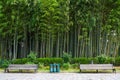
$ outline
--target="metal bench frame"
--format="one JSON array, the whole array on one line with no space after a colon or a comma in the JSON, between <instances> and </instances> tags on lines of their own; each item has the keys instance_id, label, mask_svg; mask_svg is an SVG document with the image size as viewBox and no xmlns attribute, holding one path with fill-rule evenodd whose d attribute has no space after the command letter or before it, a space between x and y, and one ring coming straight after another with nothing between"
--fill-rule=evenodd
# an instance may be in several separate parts
<instances>
[{"instance_id":1,"label":"metal bench frame","mask_svg":"<svg viewBox=\"0 0 120 80\"><path fill-rule=\"evenodd\" d=\"M37 64L11 64L8 66L9 67L5 69L5 72L9 72L11 70L19 70L19 72L22 72L22 70L34 70L34 72L37 72L38 66Z\"/></svg>"},{"instance_id":2,"label":"metal bench frame","mask_svg":"<svg viewBox=\"0 0 120 80\"><path fill-rule=\"evenodd\" d=\"M111 70L116 73L116 70L113 66L113 64L80 64L80 72L83 70L96 70L97 73L98 71L99 70Z\"/></svg>"}]
</instances>

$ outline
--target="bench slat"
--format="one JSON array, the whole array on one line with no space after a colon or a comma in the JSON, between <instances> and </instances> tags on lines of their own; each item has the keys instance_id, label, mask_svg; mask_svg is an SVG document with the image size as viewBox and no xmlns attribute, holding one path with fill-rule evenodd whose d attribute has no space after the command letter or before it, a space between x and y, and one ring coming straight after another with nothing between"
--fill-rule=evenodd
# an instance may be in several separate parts
<instances>
[{"instance_id":1,"label":"bench slat","mask_svg":"<svg viewBox=\"0 0 120 80\"><path fill-rule=\"evenodd\" d=\"M107 69L115 70L113 66L113 64L80 64L80 70L88 70L86 69L93 70L99 70L102 69L100 70L104 69L102 70Z\"/></svg>"},{"instance_id":2,"label":"bench slat","mask_svg":"<svg viewBox=\"0 0 120 80\"><path fill-rule=\"evenodd\" d=\"M38 68L38 65L36 64L11 64L8 66L9 67L5 69L5 72L8 72L10 70L35 70L35 73Z\"/></svg>"}]
</instances>

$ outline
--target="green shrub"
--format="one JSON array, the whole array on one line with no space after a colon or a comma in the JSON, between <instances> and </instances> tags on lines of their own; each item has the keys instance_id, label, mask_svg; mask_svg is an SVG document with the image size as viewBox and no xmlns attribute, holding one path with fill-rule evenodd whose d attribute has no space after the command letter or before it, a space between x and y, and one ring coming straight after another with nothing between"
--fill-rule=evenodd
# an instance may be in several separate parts
<instances>
[{"instance_id":1,"label":"green shrub","mask_svg":"<svg viewBox=\"0 0 120 80\"><path fill-rule=\"evenodd\" d=\"M111 57L107 57L109 58L106 58L105 63L108 64L114 64L115 60L115 59Z\"/></svg>"},{"instance_id":2,"label":"green shrub","mask_svg":"<svg viewBox=\"0 0 120 80\"><path fill-rule=\"evenodd\" d=\"M29 60L29 62L33 62L34 63L37 58L37 57L36 53L32 52L30 52L30 53L27 57Z\"/></svg>"},{"instance_id":3,"label":"green shrub","mask_svg":"<svg viewBox=\"0 0 120 80\"><path fill-rule=\"evenodd\" d=\"M5 68L8 67L8 66L10 63L11 62L5 59L4 60L0 60L0 66L1 68Z\"/></svg>"},{"instance_id":4,"label":"green shrub","mask_svg":"<svg viewBox=\"0 0 120 80\"><path fill-rule=\"evenodd\" d=\"M36 58L36 60L34 61L30 61L30 59L28 58L25 58L21 59L16 59L12 60L12 63L15 64L35 64L33 63L38 64L39 64L43 63L45 66L49 66L49 64L58 63L62 65L64 61L63 60L62 58Z\"/></svg>"},{"instance_id":5,"label":"green shrub","mask_svg":"<svg viewBox=\"0 0 120 80\"><path fill-rule=\"evenodd\" d=\"M97 64L98 62L97 58L88 58L89 65L90 64Z\"/></svg>"},{"instance_id":6,"label":"green shrub","mask_svg":"<svg viewBox=\"0 0 120 80\"><path fill-rule=\"evenodd\" d=\"M70 67L70 63L64 63L62 66L63 69L68 70Z\"/></svg>"},{"instance_id":7,"label":"green shrub","mask_svg":"<svg viewBox=\"0 0 120 80\"><path fill-rule=\"evenodd\" d=\"M76 69L80 68L79 67L79 64L77 63L73 64L71 64L71 68Z\"/></svg>"},{"instance_id":8,"label":"green shrub","mask_svg":"<svg viewBox=\"0 0 120 80\"><path fill-rule=\"evenodd\" d=\"M3 61L4 60L0 59L0 67L2 67Z\"/></svg>"},{"instance_id":9,"label":"green shrub","mask_svg":"<svg viewBox=\"0 0 120 80\"><path fill-rule=\"evenodd\" d=\"M94 64L113 64L114 63L114 59L112 57L108 57L104 56L106 57L101 57L89 58L90 61L93 61Z\"/></svg>"},{"instance_id":10,"label":"green shrub","mask_svg":"<svg viewBox=\"0 0 120 80\"><path fill-rule=\"evenodd\" d=\"M107 60L107 56L103 54L99 56L97 56L98 62L100 64L106 63L104 62Z\"/></svg>"},{"instance_id":11,"label":"green shrub","mask_svg":"<svg viewBox=\"0 0 120 80\"><path fill-rule=\"evenodd\" d=\"M114 66L115 65L116 66L120 66L120 57L116 57L115 60Z\"/></svg>"},{"instance_id":12,"label":"green shrub","mask_svg":"<svg viewBox=\"0 0 120 80\"><path fill-rule=\"evenodd\" d=\"M63 53L63 57L62 57L64 61L64 63L67 63L71 61L71 57L73 57L71 55L65 52Z\"/></svg>"},{"instance_id":13,"label":"green shrub","mask_svg":"<svg viewBox=\"0 0 120 80\"><path fill-rule=\"evenodd\" d=\"M91 58L91 62L93 59L93 64L99 64L98 58L96 56L95 58Z\"/></svg>"},{"instance_id":14,"label":"green shrub","mask_svg":"<svg viewBox=\"0 0 120 80\"><path fill-rule=\"evenodd\" d=\"M12 64L24 64L30 61L29 60L28 58L23 58L21 59L14 59L12 60Z\"/></svg>"},{"instance_id":15,"label":"green shrub","mask_svg":"<svg viewBox=\"0 0 120 80\"><path fill-rule=\"evenodd\" d=\"M34 64L34 62L26 62L28 63L24 63L27 64Z\"/></svg>"},{"instance_id":16,"label":"green shrub","mask_svg":"<svg viewBox=\"0 0 120 80\"><path fill-rule=\"evenodd\" d=\"M22 59L13 59L12 62L12 64L22 64L22 62L23 64Z\"/></svg>"},{"instance_id":17,"label":"green shrub","mask_svg":"<svg viewBox=\"0 0 120 80\"><path fill-rule=\"evenodd\" d=\"M38 64L39 63L44 63L45 66L49 66L51 64L56 63L60 63L58 64L62 65L64 61L63 60L62 58L39 58L34 62Z\"/></svg>"},{"instance_id":18,"label":"green shrub","mask_svg":"<svg viewBox=\"0 0 120 80\"><path fill-rule=\"evenodd\" d=\"M114 59L109 57L103 56L104 55L93 58L83 58L85 57L78 58L74 58L71 60L71 64L79 63L80 64L91 64L93 61L93 64L105 64L103 63L110 64L110 63L113 64L114 63Z\"/></svg>"},{"instance_id":19,"label":"green shrub","mask_svg":"<svg viewBox=\"0 0 120 80\"><path fill-rule=\"evenodd\" d=\"M79 63L80 64L88 64L92 61L88 58L80 57L82 58L74 58L71 60L71 64Z\"/></svg>"},{"instance_id":20,"label":"green shrub","mask_svg":"<svg viewBox=\"0 0 120 80\"><path fill-rule=\"evenodd\" d=\"M21 59L22 63L23 64L24 64L28 62L30 62L28 58L23 58Z\"/></svg>"},{"instance_id":21,"label":"green shrub","mask_svg":"<svg viewBox=\"0 0 120 80\"><path fill-rule=\"evenodd\" d=\"M44 63L38 63L39 68L42 69L44 68Z\"/></svg>"}]
</instances>

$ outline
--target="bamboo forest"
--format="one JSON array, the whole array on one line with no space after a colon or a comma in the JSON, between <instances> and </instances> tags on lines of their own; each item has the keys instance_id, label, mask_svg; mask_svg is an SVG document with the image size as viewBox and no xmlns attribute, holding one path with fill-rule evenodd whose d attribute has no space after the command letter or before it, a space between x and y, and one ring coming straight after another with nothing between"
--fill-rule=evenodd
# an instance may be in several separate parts
<instances>
[{"instance_id":1,"label":"bamboo forest","mask_svg":"<svg viewBox=\"0 0 120 80\"><path fill-rule=\"evenodd\" d=\"M51 58L55 57L58 58L63 56L63 53L71 54L73 58L86 57L86 58L91 57L95 57L104 54L111 57L116 57L120 55L120 4L120 0L0 0L0 58L11 59L25 58L31 51L35 53L36 53L38 58Z\"/></svg>"}]
</instances>

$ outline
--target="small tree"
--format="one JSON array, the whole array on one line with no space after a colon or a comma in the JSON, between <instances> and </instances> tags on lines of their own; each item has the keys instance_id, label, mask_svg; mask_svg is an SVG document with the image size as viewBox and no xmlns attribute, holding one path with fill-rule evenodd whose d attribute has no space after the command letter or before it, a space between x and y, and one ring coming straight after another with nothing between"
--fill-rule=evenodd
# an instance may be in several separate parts
<instances>
[{"instance_id":1,"label":"small tree","mask_svg":"<svg viewBox=\"0 0 120 80\"><path fill-rule=\"evenodd\" d=\"M97 57L98 61L98 63L102 64L105 63L106 59L107 61L107 56L103 54Z\"/></svg>"},{"instance_id":2,"label":"small tree","mask_svg":"<svg viewBox=\"0 0 120 80\"><path fill-rule=\"evenodd\" d=\"M33 52L29 52L31 53L26 57L30 60L28 61L34 63L37 58L36 55L37 54Z\"/></svg>"},{"instance_id":3,"label":"small tree","mask_svg":"<svg viewBox=\"0 0 120 80\"><path fill-rule=\"evenodd\" d=\"M64 52L63 53L63 57L62 57L64 61L64 63L67 63L71 61L71 56L72 58L71 54Z\"/></svg>"}]
</instances>

